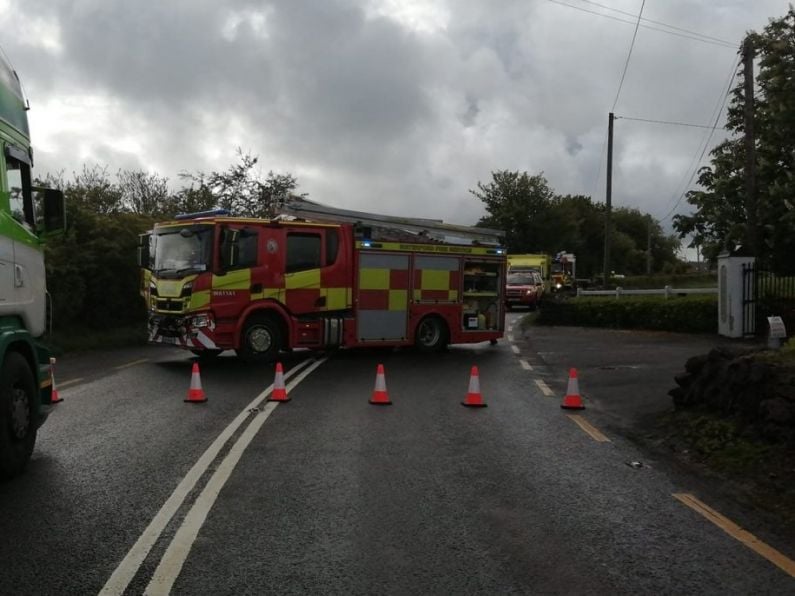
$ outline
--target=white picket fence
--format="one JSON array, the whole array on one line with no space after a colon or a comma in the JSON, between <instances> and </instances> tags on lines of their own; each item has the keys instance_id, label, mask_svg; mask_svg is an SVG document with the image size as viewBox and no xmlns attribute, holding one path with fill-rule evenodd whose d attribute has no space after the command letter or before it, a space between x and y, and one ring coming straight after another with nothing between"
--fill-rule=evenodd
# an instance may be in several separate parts
<instances>
[{"instance_id":1,"label":"white picket fence","mask_svg":"<svg viewBox=\"0 0 795 596\"><path fill-rule=\"evenodd\" d=\"M578 288L577 296L613 296L618 299L622 296L651 295L664 295L666 299L672 296L700 294L718 294L718 288L685 288L679 289L666 286L661 289L624 289L616 286L615 290L583 290Z\"/></svg>"}]
</instances>

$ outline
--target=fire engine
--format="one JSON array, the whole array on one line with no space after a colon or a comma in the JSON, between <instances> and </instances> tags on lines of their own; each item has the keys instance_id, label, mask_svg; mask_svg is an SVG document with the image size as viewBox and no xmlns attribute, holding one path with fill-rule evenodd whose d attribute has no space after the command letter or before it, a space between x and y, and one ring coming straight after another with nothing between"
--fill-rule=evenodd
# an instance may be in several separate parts
<instances>
[{"instance_id":1,"label":"fire engine","mask_svg":"<svg viewBox=\"0 0 795 596\"><path fill-rule=\"evenodd\" d=\"M433 220L391 217L333 208L298 197L290 200L279 218L270 220L234 217L220 210L180 216L172 221L160 223L141 237L138 260L142 268L142 293L149 307L149 342L178 346L208 358L230 349L249 362L272 360L280 349L415 345L423 351L439 350L449 343L497 342L504 330L505 251L501 246L501 231L457 226Z\"/></svg>"},{"instance_id":2,"label":"fire engine","mask_svg":"<svg viewBox=\"0 0 795 596\"><path fill-rule=\"evenodd\" d=\"M575 286L576 264L576 258L574 254L561 251L554 256L551 267L551 289L553 292L565 290L572 290Z\"/></svg>"}]
</instances>

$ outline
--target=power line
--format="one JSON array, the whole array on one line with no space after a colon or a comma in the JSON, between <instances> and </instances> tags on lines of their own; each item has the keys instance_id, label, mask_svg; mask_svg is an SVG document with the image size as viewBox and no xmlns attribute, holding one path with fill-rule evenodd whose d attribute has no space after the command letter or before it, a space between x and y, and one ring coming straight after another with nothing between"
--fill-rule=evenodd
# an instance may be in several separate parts
<instances>
[{"instance_id":1,"label":"power line","mask_svg":"<svg viewBox=\"0 0 795 596\"><path fill-rule=\"evenodd\" d=\"M641 21L659 25L671 29L699 37L735 47L735 44L730 41L710 36L694 31L675 26L659 21L643 17ZM618 9L589 0L580 0L581 2L593 5L610 11L629 16L635 17L636 14Z\"/></svg>"},{"instance_id":2,"label":"power line","mask_svg":"<svg viewBox=\"0 0 795 596\"><path fill-rule=\"evenodd\" d=\"M615 99L612 107L610 111L613 113L617 104L630 61L640 23L640 21L646 0L642 0L642 4L639 12L637 16L637 20L633 34L629 50L621 77Z\"/></svg>"},{"instance_id":3,"label":"power line","mask_svg":"<svg viewBox=\"0 0 795 596\"><path fill-rule=\"evenodd\" d=\"M697 36L681 33L666 29L645 25L641 23L639 26L647 29L665 33L675 36L721 47L736 49L736 44L732 44L728 42L720 41L713 41L709 38L700 34ZM576 6L557 0L547 0L545 1L563 6L619 22L635 25L636 22L580 7Z\"/></svg>"},{"instance_id":4,"label":"power line","mask_svg":"<svg viewBox=\"0 0 795 596\"><path fill-rule=\"evenodd\" d=\"M714 127L710 125L704 125L689 123L674 121L670 121L651 119L622 116L615 116L615 119L622 119L626 120L643 122L659 124L681 126L708 129L713 129Z\"/></svg>"},{"instance_id":5,"label":"power line","mask_svg":"<svg viewBox=\"0 0 795 596\"><path fill-rule=\"evenodd\" d=\"M675 211L685 196L696 175L699 166L706 152L721 116L722 116L724 107L731 90L732 83L740 66L741 60L736 63L729 78L725 91L719 99L717 106L717 115L713 126L707 137L698 159L691 163L692 171L687 182L677 200L668 212L658 221L661 223L668 219ZM689 167L685 172L689 171Z\"/></svg>"}]
</instances>

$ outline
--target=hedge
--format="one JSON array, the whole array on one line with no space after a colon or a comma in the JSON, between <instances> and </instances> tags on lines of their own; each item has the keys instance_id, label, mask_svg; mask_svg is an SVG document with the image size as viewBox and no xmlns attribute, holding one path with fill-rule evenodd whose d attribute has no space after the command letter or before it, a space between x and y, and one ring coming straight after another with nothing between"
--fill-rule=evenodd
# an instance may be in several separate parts
<instances>
[{"instance_id":1,"label":"hedge","mask_svg":"<svg viewBox=\"0 0 795 596\"><path fill-rule=\"evenodd\" d=\"M619 286L626 289L654 289L661 288L667 285L673 288L686 288L717 287L717 274L705 273L697 274L660 275L644 276L628 276L622 279L611 278L609 287L614 287Z\"/></svg>"},{"instance_id":2,"label":"hedge","mask_svg":"<svg viewBox=\"0 0 795 596\"><path fill-rule=\"evenodd\" d=\"M683 297L645 296L615 298L611 297L581 297L558 301L552 301L543 304L536 320L536 324L549 325L563 325L628 329L640 329L695 333L717 333L718 309L717 295L692 295Z\"/></svg>"}]
</instances>

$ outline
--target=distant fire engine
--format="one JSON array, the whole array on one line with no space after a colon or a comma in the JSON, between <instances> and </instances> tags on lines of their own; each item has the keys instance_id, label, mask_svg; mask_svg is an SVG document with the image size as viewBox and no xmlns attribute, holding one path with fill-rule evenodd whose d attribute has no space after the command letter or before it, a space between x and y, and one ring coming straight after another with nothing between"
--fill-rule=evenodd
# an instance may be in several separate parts
<instances>
[{"instance_id":1,"label":"distant fire engine","mask_svg":"<svg viewBox=\"0 0 795 596\"><path fill-rule=\"evenodd\" d=\"M287 207L293 219L264 220L234 217L218 211L181 216L176 220L155 225L154 229L140 238L139 263L143 269L142 292L149 308L149 342L175 345L208 357L232 348L244 361L272 360L280 349L415 345L422 350L439 350L449 343L494 342L503 335L506 259L498 231L449 225L436 221L389 217L330 208L302 199L294 199Z\"/></svg>"}]
</instances>

